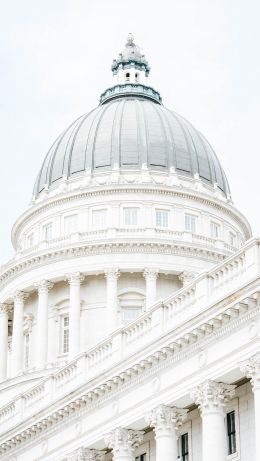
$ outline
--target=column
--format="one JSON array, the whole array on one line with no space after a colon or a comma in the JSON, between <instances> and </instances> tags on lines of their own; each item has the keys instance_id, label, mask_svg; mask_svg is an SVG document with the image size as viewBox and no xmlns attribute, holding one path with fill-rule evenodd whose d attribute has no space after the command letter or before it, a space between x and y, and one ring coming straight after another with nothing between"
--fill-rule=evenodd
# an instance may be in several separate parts
<instances>
[{"instance_id":1,"label":"column","mask_svg":"<svg viewBox=\"0 0 260 461\"><path fill-rule=\"evenodd\" d=\"M119 427L109 433L105 435L104 439L109 448L113 449L113 461L134 461L134 450L139 446L143 439L144 431L136 431Z\"/></svg>"},{"instance_id":2,"label":"column","mask_svg":"<svg viewBox=\"0 0 260 461\"><path fill-rule=\"evenodd\" d=\"M156 461L177 461L178 459L177 430L186 418L187 414L187 410L163 405L160 405L154 409L146 416L146 420L150 426L154 428L155 433L156 445Z\"/></svg>"},{"instance_id":3,"label":"column","mask_svg":"<svg viewBox=\"0 0 260 461\"><path fill-rule=\"evenodd\" d=\"M6 304L0 304L0 358L0 381L5 380L7 375L7 366L8 344L8 305Z\"/></svg>"},{"instance_id":4,"label":"column","mask_svg":"<svg viewBox=\"0 0 260 461\"><path fill-rule=\"evenodd\" d=\"M13 297L14 301L13 320L12 345L12 377L16 376L23 371L23 354L24 350L23 337L23 331L24 309L24 302L28 295L27 293L21 291L17 291Z\"/></svg>"},{"instance_id":5,"label":"column","mask_svg":"<svg viewBox=\"0 0 260 461\"><path fill-rule=\"evenodd\" d=\"M44 369L47 363L48 345L48 296L49 290L53 287L52 283L46 280L43 280L34 284L38 292L38 302L37 321L37 325L36 332L37 330L36 341L36 357L35 363L37 369Z\"/></svg>"},{"instance_id":6,"label":"column","mask_svg":"<svg viewBox=\"0 0 260 461\"><path fill-rule=\"evenodd\" d=\"M78 354L80 353L80 317L81 305L80 286L84 279L84 276L79 272L68 274L67 278L70 288L70 298L69 321L69 358L72 359Z\"/></svg>"},{"instance_id":7,"label":"column","mask_svg":"<svg viewBox=\"0 0 260 461\"><path fill-rule=\"evenodd\" d=\"M233 397L235 393L235 386L208 380L200 385L192 392L191 396L199 406L202 419L202 461L226 461L227 453L225 418L225 406L229 399Z\"/></svg>"},{"instance_id":8,"label":"column","mask_svg":"<svg viewBox=\"0 0 260 461\"><path fill-rule=\"evenodd\" d=\"M68 456L68 461L104 461L105 459L105 452L103 451L81 447L80 447Z\"/></svg>"},{"instance_id":9,"label":"column","mask_svg":"<svg viewBox=\"0 0 260 461\"><path fill-rule=\"evenodd\" d=\"M146 284L146 310L148 310L156 301L156 283L158 275L158 271L154 269L148 268L146 268L143 273L144 278L145 276Z\"/></svg>"},{"instance_id":10,"label":"column","mask_svg":"<svg viewBox=\"0 0 260 461\"><path fill-rule=\"evenodd\" d=\"M105 272L105 276L107 281L107 334L109 334L116 329L117 325L117 314L118 304L117 291L118 279L120 275L120 271L117 269L110 269Z\"/></svg>"},{"instance_id":11,"label":"column","mask_svg":"<svg viewBox=\"0 0 260 461\"><path fill-rule=\"evenodd\" d=\"M245 361L240 364L241 370L245 373L246 377L250 378L252 387L254 394L254 401L255 423L255 445L256 455L255 457L256 461L260 461L260 436L259 438L260 430L260 353L257 353Z\"/></svg>"}]
</instances>

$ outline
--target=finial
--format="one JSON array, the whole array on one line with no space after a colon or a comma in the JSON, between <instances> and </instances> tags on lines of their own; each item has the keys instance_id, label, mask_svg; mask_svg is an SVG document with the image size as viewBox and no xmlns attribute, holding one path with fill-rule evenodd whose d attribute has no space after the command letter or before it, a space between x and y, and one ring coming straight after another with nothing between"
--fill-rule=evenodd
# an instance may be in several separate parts
<instances>
[{"instance_id":1,"label":"finial","mask_svg":"<svg viewBox=\"0 0 260 461\"><path fill-rule=\"evenodd\" d=\"M133 45L134 39L133 35L131 34L133 33L129 33L127 37L127 45L131 45L129 46Z\"/></svg>"}]
</instances>

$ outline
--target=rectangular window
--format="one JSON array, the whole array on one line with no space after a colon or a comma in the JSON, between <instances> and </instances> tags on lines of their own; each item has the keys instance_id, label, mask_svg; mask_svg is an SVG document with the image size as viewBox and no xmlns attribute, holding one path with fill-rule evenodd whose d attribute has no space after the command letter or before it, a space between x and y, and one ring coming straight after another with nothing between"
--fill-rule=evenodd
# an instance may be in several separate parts
<instances>
[{"instance_id":1,"label":"rectangular window","mask_svg":"<svg viewBox=\"0 0 260 461\"><path fill-rule=\"evenodd\" d=\"M236 237L234 233L230 232L229 233L229 242L231 246L235 246L235 241Z\"/></svg>"},{"instance_id":2,"label":"rectangular window","mask_svg":"<svg viewBox=\"0 0 260 461\"><path fill-rule=\"evenodd\" d=\"M142 313L142 309L138 308L133 308L129 307L127 308L123 308L122 311L122 318L123 324L126 324L133 321L134 320Z\"/></svg>"},{"instance_id":3,"label":"rectangular window","mask_svg":"<svg viewBox=\"0 0 260 461\"><path fill-rule=\"evenodd\" d=\"M235 417L235 411L230 411L232 412L227 413L227 426L228 446L228 455L236 453L236 436Z\"/></svg>"},{"instance_id":4,"label":"rectangular window","mask_svg":"<svg viewBox=\"0 0 260 461\"><path fill-rule=\"evenodd\" d=\"M62 353L68 353L69 351L69 316L66 316L62 317Z\"/></svg>"},{"instance_id":5,"label":"rectangular window","mask_svg":"<svg viewBox=\"0 0 260 461\"><path fill-rule=\"evenodd\" d=\"M169 212L165 210L156 210L156 227L168 227L168 222Z\"/></svg>"},{"instance_id":6,"label":"rectangular window","mask_svg":"<svg viewBox=\"0 0 260 461\"><path fill-rule=\"evenodd\" d=\"M212 238L219 238L220 234L220 227L217 223L213 222L211 222L210 225L210 233Z\"/></svg>"},{"instance_id":7,"label":"rectangular window","mask_svg":"<svg viewBox=\"0 0 260 461\"><path fill-rule=\"evenodd\" d=\"M43 239L46 240L50 240L52 237L52 223L49 223L43 226Z\"/></svg>"},{"instance_id":8,"label":"rectangular window","mask_svg":"<svg viewBox=\"0 0 260 461\"><path fill-rule=\"evenodd\" d=\"M64 229L65 235L69 235L77 231L77 215L70 215L64 217Z\"/></svg>"},{"instance_id":9,"label":"rectangular window","mask_svg":"<svg viewBox=\"0 0 260 461\"><path fill-rule=\"evenodd\" d=\"M146 453L145 453L141 455L140 455L136 457L135 456L135 461L146 461Z\"/></svg>"},{"instance_id":10,"label":"rectangular window","mask_svg":"<svg viewBox=\"0 0 260 461\"><path fill-rule=\"evenodd\" d=\"M103 229L106 227L107 215L107 210L105 209L102 209L98 210L93 210L92 213L92 225L94 229Z\"/></svg>"},{"instance_id":11,"label":"rectangular window","mask_svg":"<svg viewBox=\"0 0 260 461\"><path fill-rule=\"evenodd\" d=\"M189 452L188 437L188 433L184 433L186 434L181 435L181 460L184 461L188 461L189 459Z\"/></svg>"},{"instance_id":12,"label":"rectangular window","mask_svg":"<svg viewBox=\"0 0 260 461\"><path fill-rule=\"evenodd\" d=\"M33 233L29 234L27 237L27 242L26 240L27 246L26 244L27 248L28 248L32 247L34 243L34 237Z\"/></svg>"},{"instance_id":13,"label":"rectangular window","mask_svg":"<svg viewBox=\"0 0 260 461\"><path fill-rule=\"evenodd\" d=\"M25 369L27 369L29 365L29 335L27 332L24 337L24 365Z\"/></svg>"},{"instance_id":14,"label":"rectangular window","mask_svg":"<svg viewBox=\"0 0 260 461\"><path fill-rule=\"evenodd\" d=\"M196 231L196 223L197 217L195 215L189 214L185 214L185 230L191 232L195 233Z\"/></svg>"},{"instance_id":15,"label":"rectangular window","mask_svg":"<svg viewBox=\"0 0 260 461\"><path fill-rule=\"evenodd\" d=\"M125 208L124 211L124 224L128 226L129 225L137 225L138 221L138 208Z\"/></svg>"}]
</instances>

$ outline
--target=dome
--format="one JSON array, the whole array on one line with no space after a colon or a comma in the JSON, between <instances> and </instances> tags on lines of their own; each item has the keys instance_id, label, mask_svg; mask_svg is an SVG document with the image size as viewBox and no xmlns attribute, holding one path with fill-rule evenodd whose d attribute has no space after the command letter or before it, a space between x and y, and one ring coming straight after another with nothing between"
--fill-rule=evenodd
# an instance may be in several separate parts
<instances>
[{"instance_id":1,"label":"dome","mask_svg":"<svg viewBox=\"0 0 260 461\"><path fill-rule=\"evenodd\" d=\"M46 156L37 179L34 190L34 196L38 195L46 186L50 187L64 177L70 178L76 175L83 175L85 170L96 172L113 169L117 165L121 170L131 169L139 169L145 165L151 170L158 170L167 172L173 167L178 175L199 176L203 182L212 185L217 184L218 188L227 196L229 192L229 187L223 170L213 149L203 135L181 116L159 104L148 99L135 96L130 97L126 94L99 106L89 113L83 115L69 126L56 140Z\"/></svg>"}]
</instances>

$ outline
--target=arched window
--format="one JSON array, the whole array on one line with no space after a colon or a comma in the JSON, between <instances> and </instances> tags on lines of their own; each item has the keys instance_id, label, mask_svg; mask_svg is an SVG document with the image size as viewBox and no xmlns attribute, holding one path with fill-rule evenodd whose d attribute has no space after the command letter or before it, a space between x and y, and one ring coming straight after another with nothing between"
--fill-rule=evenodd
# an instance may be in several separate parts
<instances>
[{"instance_id":1,"label":"arched window","mask_svg":"<svg viewBox=\"0 0 260 461\"><path fill-rule=\"evenodd\" d=\"M125 76L125 80L128 81L130 81L130 73L128 72L126 72Z\"/></svg>"},{"instance_id":2,"label":"arched window","mask_svg":"<svg viewBox=\"0 0 260 461\"><path fill-rule=\"evenodd\" d=\"M139 73L136 72L135 75L135 82L139 82Z\"/></svg>"},{"instance_id":3,"label":"arched window","mask_svg":"<svg viewBox=\"0 0 260 461\"><path fill-rule=\"evenodd\" d=\"M121 324L125 325L135 320L138 316L142 314L144 310L145 300L145 294L140 291L136 291L129 289L130 290L125 290L118 296L120 312L121 320Z\"/></svg>"}]
</instances>

